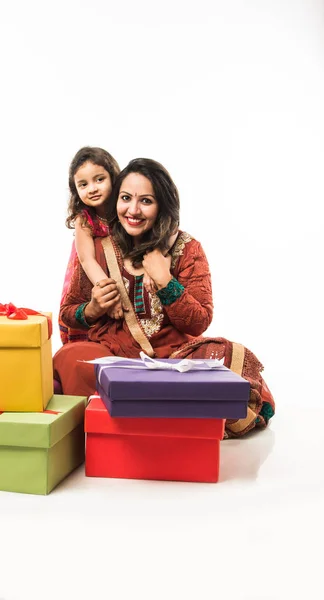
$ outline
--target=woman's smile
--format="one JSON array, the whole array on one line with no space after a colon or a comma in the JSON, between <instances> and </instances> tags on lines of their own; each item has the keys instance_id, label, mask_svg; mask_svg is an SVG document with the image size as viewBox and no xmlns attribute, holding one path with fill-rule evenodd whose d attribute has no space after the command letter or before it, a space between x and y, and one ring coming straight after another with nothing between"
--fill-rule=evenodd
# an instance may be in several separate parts
<instances>
[{"instance_id":1,"label":"woman's smile","mask_svg":"<svg viewBox=\"0 0 324 600\"><path fill-rule=\"evenodd\" d=\"M127 216L124 218L126 218L129 224L130 225L136 227L140 225L141 225L144 220L144 219L135 218L133 217Z\"/></svg>"}]
</instances>

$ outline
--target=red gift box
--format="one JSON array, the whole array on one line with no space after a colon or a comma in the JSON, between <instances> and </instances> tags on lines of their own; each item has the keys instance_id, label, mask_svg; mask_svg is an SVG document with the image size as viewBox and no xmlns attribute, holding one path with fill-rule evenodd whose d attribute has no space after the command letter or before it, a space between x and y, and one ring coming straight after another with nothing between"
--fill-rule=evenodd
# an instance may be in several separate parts
<instances>
[{"instance_id":1,"label":"red gift box","mask_svg":"<svg viewBox=\"0 0 324 600\"><path fill-rule=\"evenodd\" d=\"M85 412L86 452L85 470L86 476L115 478L164 480L173 481L218 482L220 441L223 438L225 419L143 418L112 418L100 398L93 398L88 405Z\"/></svg>"}]
</instances>

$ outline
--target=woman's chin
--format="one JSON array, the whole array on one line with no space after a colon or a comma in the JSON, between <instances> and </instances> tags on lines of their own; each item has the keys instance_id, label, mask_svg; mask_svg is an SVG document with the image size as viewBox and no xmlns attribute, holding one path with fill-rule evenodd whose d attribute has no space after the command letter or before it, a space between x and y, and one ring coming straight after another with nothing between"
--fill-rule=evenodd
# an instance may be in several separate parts
<instances>
[{"instance_id":1,"label":"woman's chin","mask_svg":"<svg viewBox=\"0 0 324 600\"><path fill-rule=\"evenodd\" d=\"M131 229L126 229L124 230L128 233L127 234L134 238L138 238L142 237L143 233L130 228Z\"/></svg>"},{"instance_id":2,"label":"woman's chin","mask_svg":"<svg viewBox=\"0 0 324 600\"><path fill-rule=\"evenodd\" d=\"M144 232L142 226L141 228L137 227L133 227L127 224L124 226L123 226L127 234L131 236L133 238L141 238L145 232Z\"/></svg>"}]
</instances>

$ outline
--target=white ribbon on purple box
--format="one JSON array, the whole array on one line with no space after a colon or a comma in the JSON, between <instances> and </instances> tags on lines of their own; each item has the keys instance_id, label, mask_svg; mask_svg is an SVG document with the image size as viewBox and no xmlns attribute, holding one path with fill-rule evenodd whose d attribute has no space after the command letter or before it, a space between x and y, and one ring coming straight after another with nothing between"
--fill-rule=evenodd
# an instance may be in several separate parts
<instances>
[{"instance_id":1,"label":"white ribbon on purple box","mask_svg":"<svg viewBox=\"0 0 324 600\"><path fill-rule=\"evenodd\" d=\"M190 371L191 370L209 370L223 368L223 360L213 359L202 360L198 359L183 359L176 363L169 363L150 358L141 350L140 355L141 359L129 359L124 357L114 356L109 356L87 361L82 361L92 364L96 364L108 367L114 367L132 369L171 370L175 370L181 373Z\"/></svg>"}]
</instances>

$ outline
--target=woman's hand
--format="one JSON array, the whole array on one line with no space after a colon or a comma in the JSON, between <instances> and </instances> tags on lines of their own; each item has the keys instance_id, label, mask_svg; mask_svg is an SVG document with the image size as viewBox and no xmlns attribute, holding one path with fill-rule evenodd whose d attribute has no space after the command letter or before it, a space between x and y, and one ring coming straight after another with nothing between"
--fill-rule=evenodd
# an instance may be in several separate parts
<instances>
[{"instance_id":1,"label":"woman's hand","mask_svg":"<svg viewBox=\"0 0 324 600\"><path fill-rule=\"evenodd\" d=\"M158 290L157 289L154 282L148 275L146 271L144 269L143 281L143 285L146 291L151 294L156 294L154 293Z\"/></svg>"},{"instance_id":2,"label":"woman's hand","mask_svg":"<svg viewBox=\"0 0 324 600\"><path fill-rule=\"evenodd\" d=\"M170 271L171 261L171 255L164 256L159 249L154 249L153 251L145 254L142 263L145 270L148 276L153 280L155 285L158 290L166 287L169 282L172 278Z\"/></svg>"},{"instance_id":3,"label":"woman's hand","mask_svg":"<svg viewBox=\"0 0 324 600\"><path fill-rule=\"evenodd\" d=\"M94 323L105 314L114 309L117 302L120 302L120 295L115 280L108 278L98 281L92 289L91 300L85 309L84 315L87 323L92 324Z\"/></svg>"}]
</instances>

